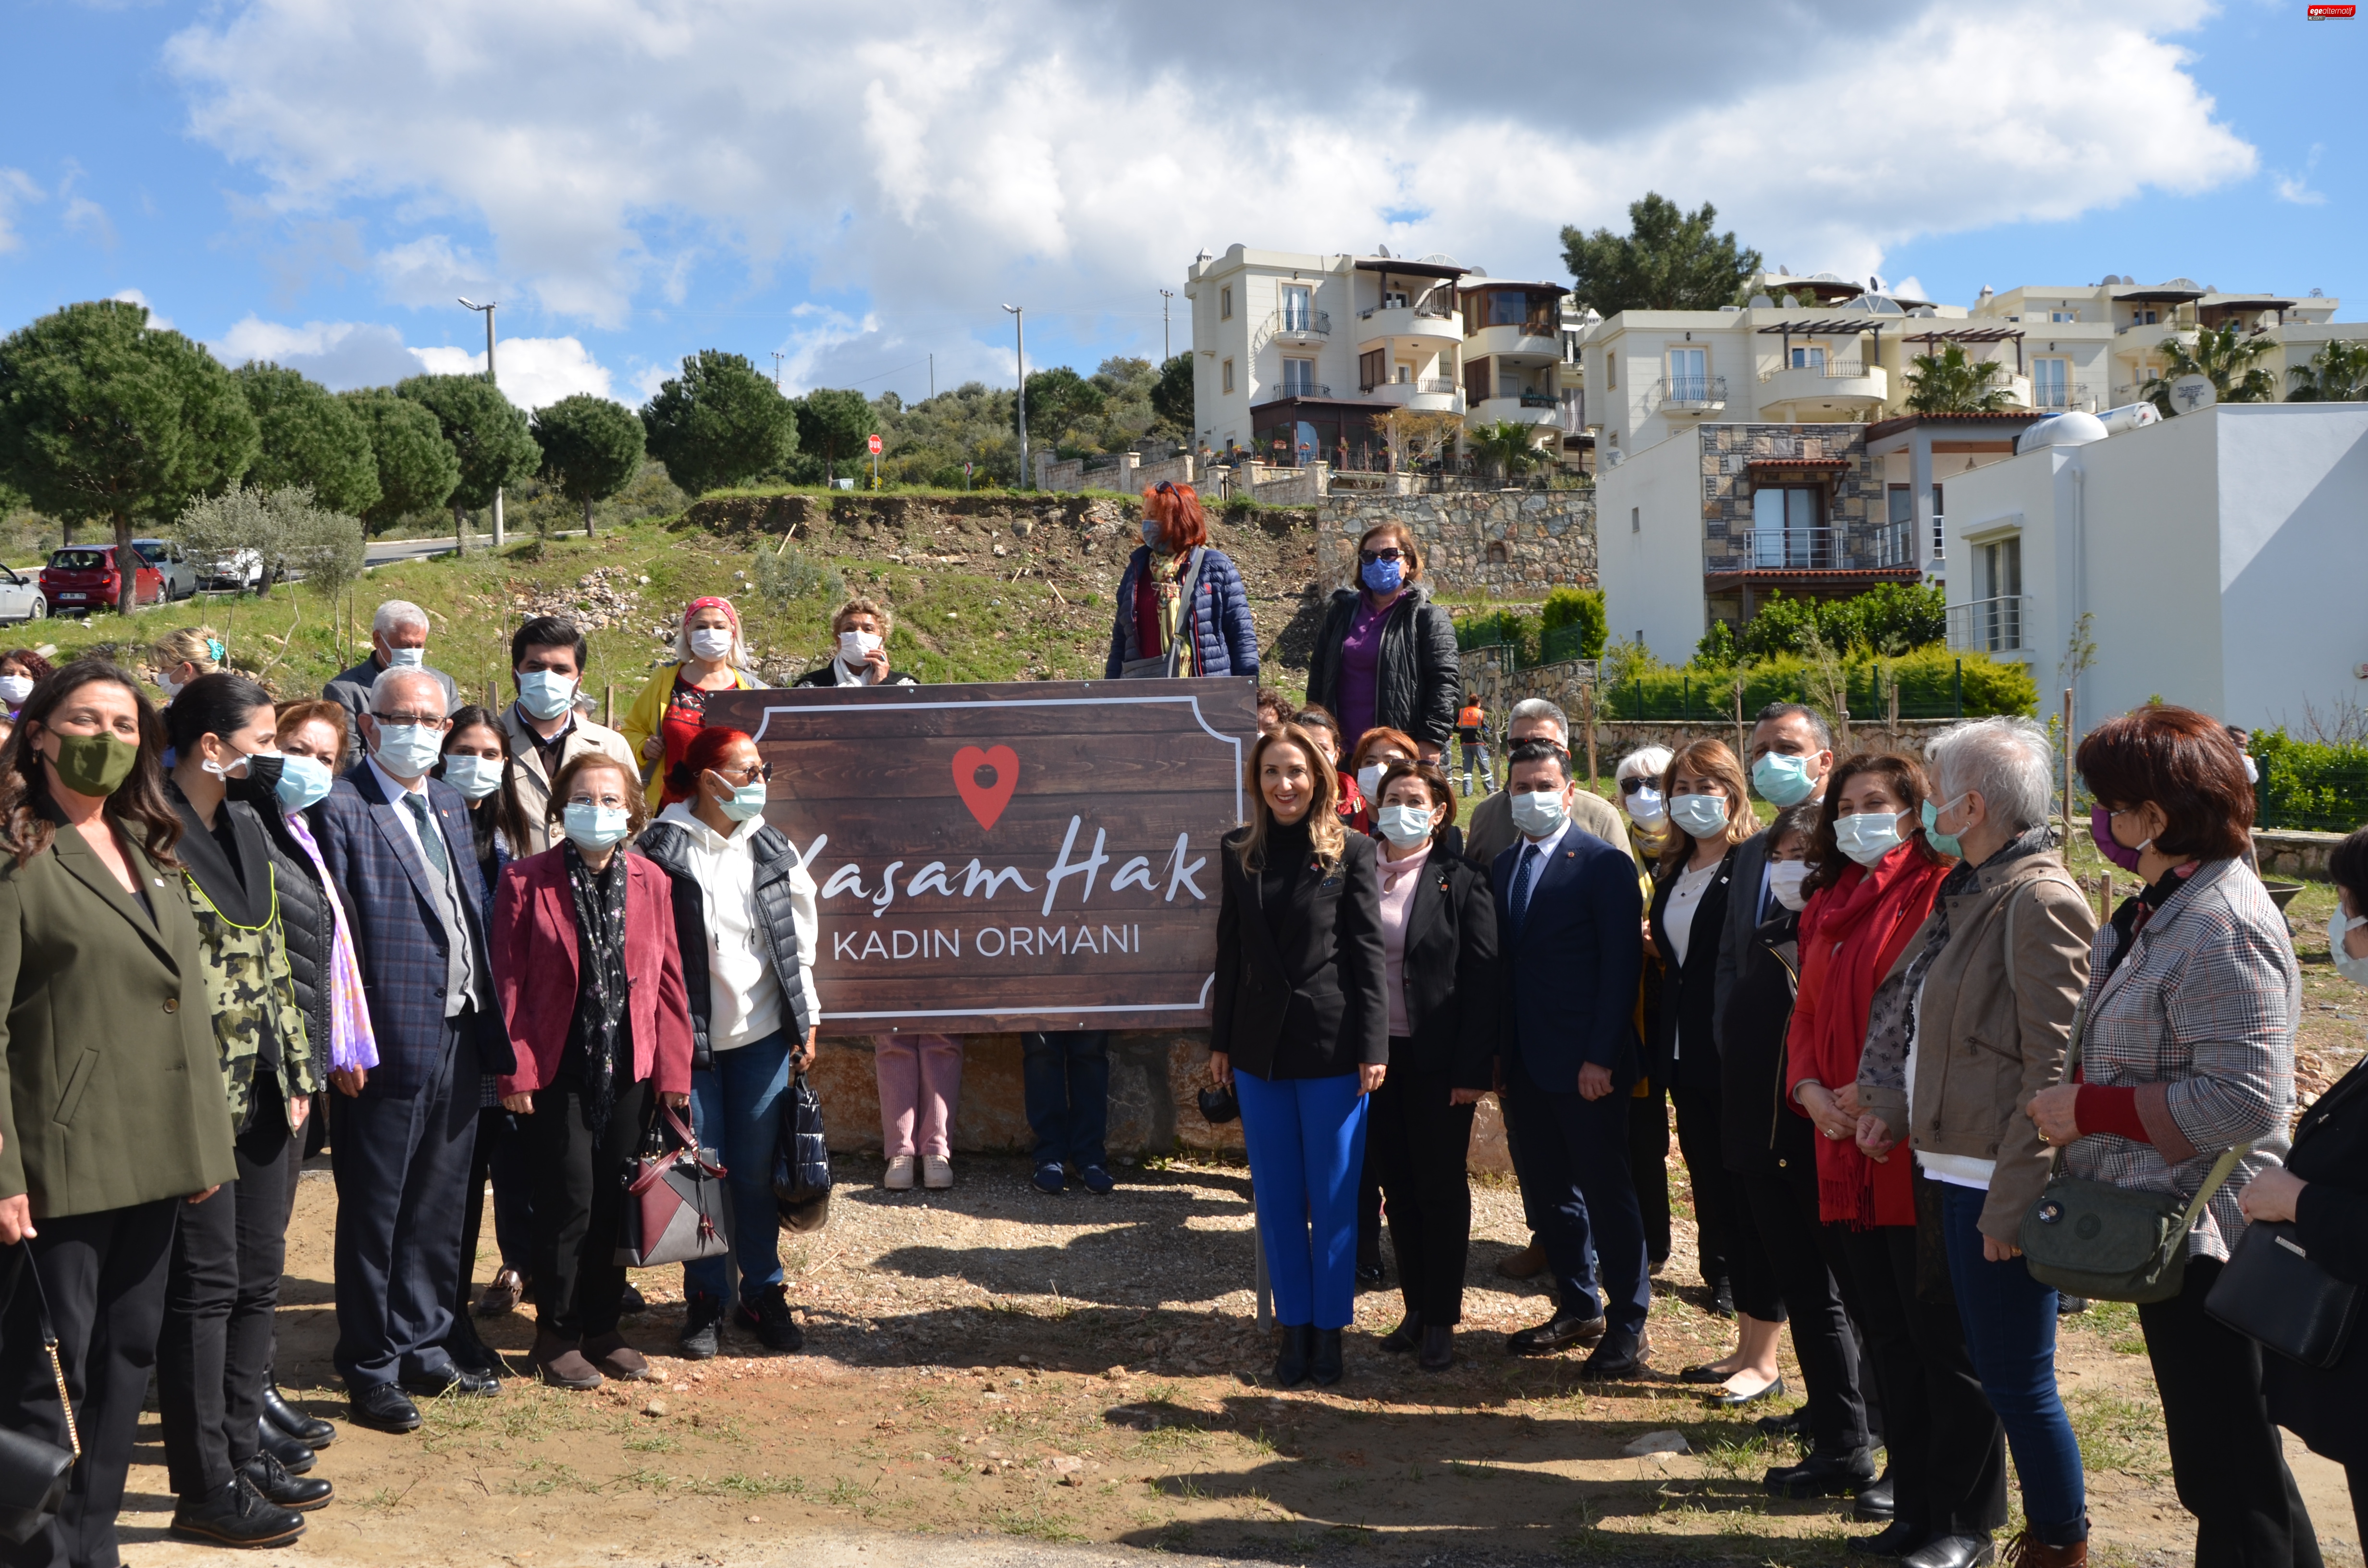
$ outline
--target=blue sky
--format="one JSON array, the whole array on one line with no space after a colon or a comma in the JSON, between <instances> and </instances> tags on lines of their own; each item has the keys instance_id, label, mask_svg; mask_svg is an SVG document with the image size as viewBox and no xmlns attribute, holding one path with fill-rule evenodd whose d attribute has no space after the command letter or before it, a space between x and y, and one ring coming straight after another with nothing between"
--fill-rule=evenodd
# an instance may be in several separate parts
<instances>
[{"instance_id":1,"label":"blue sky","mask_svg":"<svg viewBox=\"0 0 2368 1568\"><path fill-rule=\"evenodd\" d=\"M1561 224L1624 226L1624 204L1650 187L1691 206L1706 199L1772 263L1916 282L1946 301L2024 282L2092 283L2107 272L2344 297L2344 320L2368 313L2361 165L2338 128L2358 101L2368 21L2308 23L2302 4L2044 2L1921 6L1887 0L1705 0L1681 8L1514 4L1491 8L1498 63L1475 71L1484 40L1406 0L1307 8L1293 30L1317 49L1277 49L1271 7L1215 0L1181 27L1171 13L1070 0L922 0L865 15L797 0L418 0L376 8L294 0L99 5L0 0L13 90L0 104L0 330L73 300L130 292L229 359L274 357L342 386L471 365L483 326L453 296L500 299L503 382L523 403L586 389L638 403L685 352L726 347L798 386L849 384L916 397L969 378L1009 380L1009 302L1028 304L1030 366L1161 352L1160 296L1202 245L1448 252L1501 276L1558 277Z\"/></svg>"}]
</instances>

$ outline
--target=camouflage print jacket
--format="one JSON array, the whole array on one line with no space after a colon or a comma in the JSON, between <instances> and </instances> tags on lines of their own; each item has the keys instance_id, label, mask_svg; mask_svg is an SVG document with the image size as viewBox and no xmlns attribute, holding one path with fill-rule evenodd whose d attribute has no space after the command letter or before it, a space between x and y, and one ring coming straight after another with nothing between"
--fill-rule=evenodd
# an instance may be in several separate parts
<instances>
[{"instance_id":1,"label":"camouflage print jacket","mask_svg":"<svg viewBox=\"0 0 2368 1568\"><path fill-rule=\"evenodd\" d=\"M220 842L202 826L174 790L188 828L176 850L185 862L184 880L199 934L207 993L233 1128L243 1134L254 1116L256 1072L268 1040L276 1046L278 1085L283 1106L320 1090L323 1079L296 994L280 924L275 873L261 821L243 803L226 802L219 809L230 813L240 857L235 869Z\"/></svg>"}]
</instances>

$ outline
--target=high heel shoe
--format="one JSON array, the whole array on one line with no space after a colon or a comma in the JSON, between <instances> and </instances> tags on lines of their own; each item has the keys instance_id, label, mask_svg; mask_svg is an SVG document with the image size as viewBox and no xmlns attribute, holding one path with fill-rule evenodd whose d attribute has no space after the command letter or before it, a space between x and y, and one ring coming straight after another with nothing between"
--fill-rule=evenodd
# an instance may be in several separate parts
<instances>
[{"instance_id":1,"label":"high heel shoe","mask_svg":"<svg viewBox=\"0 0 2368 1568\"><path fill-rule=\"evenodd\" d=\"M1280 1351L1272 1370L1275 1386L1282 1388L1295 1387L1308 1379L1315 1330L1310 1324L1282 1325Z\"/></svg>"},{"instance_id":2,"label":"high heel shoe","mask_svg":"<svg viewBox=\"0 0 2368 1568\"><path fill-rule=\"evenodd\" d=\"M1311 1364L1311 1374L1315 1382L1320 1386L1328 1386L1339 1381L1344 1372L1342 1330L1338 1328L1315 1330Z\"/></svg>"}]
</instances>

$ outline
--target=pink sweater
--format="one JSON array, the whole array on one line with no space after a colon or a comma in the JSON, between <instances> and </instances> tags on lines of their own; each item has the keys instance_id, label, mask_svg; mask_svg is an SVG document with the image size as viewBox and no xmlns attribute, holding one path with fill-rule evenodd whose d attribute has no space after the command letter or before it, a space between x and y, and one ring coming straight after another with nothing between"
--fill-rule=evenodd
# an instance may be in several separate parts
<instances>
[{"instance_id":1,"label":"pink sweater","mask_svg":"<svg viewBox=\"0 0 2368 1568\"><path fill-rule=\"evenodd\" d=\"M1432 846L1429 843L1402 860L1388 859L1386 847L1375 859L1381 885L1381 912L1384 944L1390 1037L1406 1038L1410 1032L1406 998L1404 961L1406 921L1413 897Z\"/></svg>"}]
</instances>

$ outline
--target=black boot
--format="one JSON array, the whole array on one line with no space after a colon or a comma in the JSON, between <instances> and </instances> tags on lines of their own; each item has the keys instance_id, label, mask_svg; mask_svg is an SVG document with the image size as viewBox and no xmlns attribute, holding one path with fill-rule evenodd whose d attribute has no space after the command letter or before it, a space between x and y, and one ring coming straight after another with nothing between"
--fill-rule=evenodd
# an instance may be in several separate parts
<instances>
[{"instance_id":1,"label":"black boot","mask_svg":"<svg viewBox=\"0 0 2368 1568\"><path fill-rule=\"evenodd\" d=\"M1394 1330L1379 1341L1378 1348L1386 1353L1406 1354L1414 1352L1421 1342L1423 1329L1418 1313L1409 1308Z\"/></svg>"},{"instance_id":2,"label":"black boot","mask_svg":"<svg viewBox=\"0 0 2368 1568\"><path fill-rule=\"evenodd\" d=\"M278 1387L275 1379L267 1379L262 1402L264 1414L270 1425L279 1428L280 1432L311 1449L319 1449L331 1446L336 1436L336 1428L329 1422L313 1416L290 1404Z\"/></svg>"},{"instance_id":3,"label":"black boot","mask_svg":"<svg viewBox=\"0 0 2368 1568\"><path fill-rule=\"evenodd\" d=\"M1314 1381L1322 1387L1338 1382L1344 1370L1343 1359L1342 1330L1338 1328L1315 1330L1310 1369Z\"/></svg>"},{"instance_id":4,"label":"black boot","mask_svg":"<svg viewBox=\"0 0 2368 1568\"><path fill-rule=\"evenodd\" d=\"M1858 1492L1853 1508L1854 1517L1860 1520L1871 1522L1892 1520L1896 1517L1893 1475L1887 1465L1879 1480Z\"/></svg>"},{"instance_id":5,"label":"black boot","mask_svg":"<svg viewBox=\"0 0 2368 1568\"><path fill-rule=\"evenodd\" d=\"M1282 1325L1281 1348L1271 1374L1277 1387L1293 1387L1305 1381L1309 1375L1315 1332L1311 1325Z\"/></svg>"},{"instance_id":6,"label":"black boot","mask_svg":"<svg viewBox=\"0 0 2368 1568\"><path fill-rule=\"evenodd\" d=\"M301 1475L311 1471L318 1460L312 1448L279 1430L268 1415L258 1417L259 1449L273 1456L290 1474Z\"/></svg>"},{"instance_id":7,"label":"black boot","mask_svg":"<svg viewBox=\"0 0 2368 1568\"><path fill-rule=\"evenodd\" d=\"M305 1522L300 1514L266 1501L242 1474L213 1492L179 1500L169 1528L174 1537L203 1543L238 1548L267 1548L287 1544L304 1533Z\"/></svg>"},{"instance_id":8,"label":"black boot","mask_svg":"<svg viewBox=\"0 0 2368 1568\"><path fill-rule=\"evenodd\" d=\"M1862 1492L1875 1483L1876 1474L1871 1451L1863 1448L1846 1451L1814 1452L1800 1465L1770 1469L1763 1481L1769 1493L1793 1499L1848 1494Z\"/></svg>"},{"instance_id":9,"label":"black boot","mask_svg":"<svg viewBox=\"0 0 2368 1568\"><path fill-rule=\"evenodd\" d=\"M292 1476L268 1453L259 1452L242 1466L240 1471L258 1494L273 1505L300 1513L312 1511L328 1505L334 1494L333 1483L322 1478Z\"/></svg>"},{"instance_id":10,"label":"black boot","mask_svg":"<svg viewBox=\"0 0 2368 1568\"><path fill-rule=\"evenodd\" d=\"M1434 1323L1424 1326L1418 1361L1420 1368L1427 1371L1445 1370L1453 1364L1453 1325Z\"/></svg>"}]
</instances>

